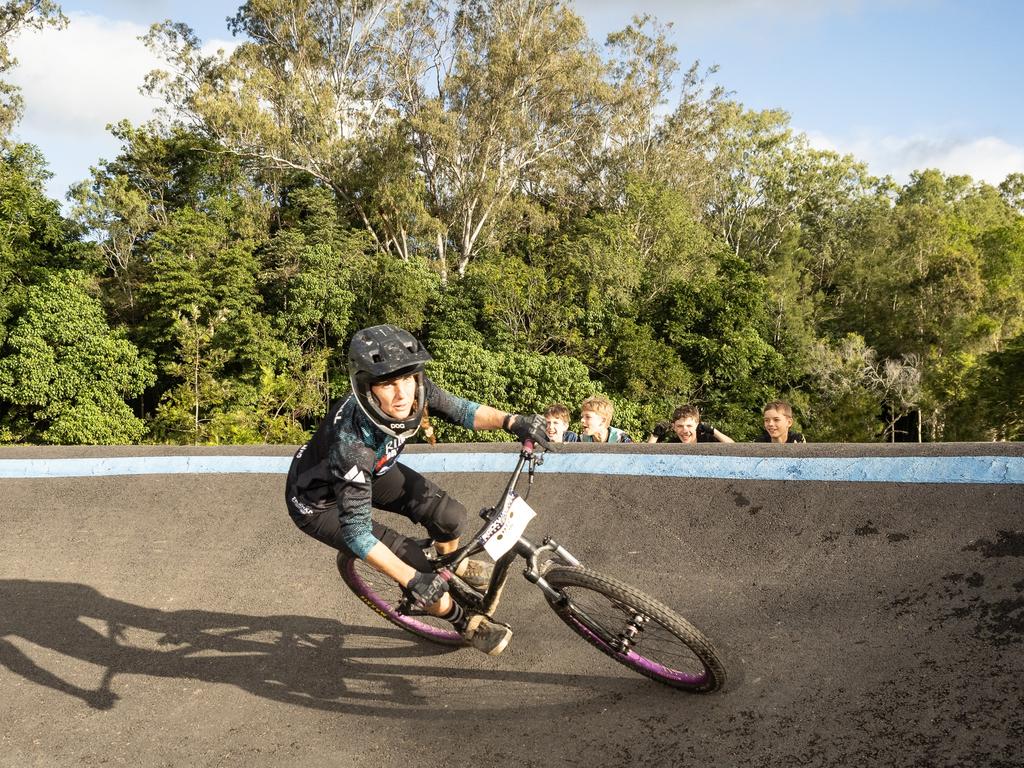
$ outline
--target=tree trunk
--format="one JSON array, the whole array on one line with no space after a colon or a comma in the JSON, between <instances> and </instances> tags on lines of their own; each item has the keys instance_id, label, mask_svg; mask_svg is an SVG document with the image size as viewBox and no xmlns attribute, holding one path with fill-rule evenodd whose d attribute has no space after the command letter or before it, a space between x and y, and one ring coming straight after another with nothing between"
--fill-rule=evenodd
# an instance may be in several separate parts
<instances>
[{"instance_id":1,"label":"tree trunk","mask_svg":"<svg viewBox=\"0 0 1024 768\"><path fill-rule=\"evenodd\" d=\"M195 397L194 414L194 445L198 445L199 429L200 404L199 379L200 357L200 341L197 333L194 367L194 393Z\"/></svg>"}]
</instances>

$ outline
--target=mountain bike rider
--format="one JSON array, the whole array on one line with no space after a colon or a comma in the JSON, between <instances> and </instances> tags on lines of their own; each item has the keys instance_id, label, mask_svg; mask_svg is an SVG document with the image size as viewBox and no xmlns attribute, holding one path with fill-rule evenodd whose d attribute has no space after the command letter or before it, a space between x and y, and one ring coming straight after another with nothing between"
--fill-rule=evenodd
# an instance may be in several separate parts
<instances>
[{"instance_id":1,"label":"mountain bike rider","mask_svg":"<svg viewBox=\"0 0 1024 768\"><path fill-rule=\"evenodd\" d=\"M473 430L506 429L520 439L529 438L546 448L545 420L539 415L514 415L453 395L436 386L424 373L425 364L433 358L412 334L392 325L378 325L358 331L349 343L348 360L352 393L334 404L308 443L296 451L287 478L286 501L291 518L304 533L335 548L351 552L400 584L413 606L450 621L476 649L495 656L508 645L512 629L483 615L468 615L447 595L448 582L434 572L422 551L412 542L371 517L371 507L398 513L427 529L439 554L447 554L457 549L468 518L466 508L431 481L397 460L406 443L421 427L425 407L431 414ZM486 586L493 566L480 560L465 560L457 574L473 586Z\"/></svg>"}]
</instances>

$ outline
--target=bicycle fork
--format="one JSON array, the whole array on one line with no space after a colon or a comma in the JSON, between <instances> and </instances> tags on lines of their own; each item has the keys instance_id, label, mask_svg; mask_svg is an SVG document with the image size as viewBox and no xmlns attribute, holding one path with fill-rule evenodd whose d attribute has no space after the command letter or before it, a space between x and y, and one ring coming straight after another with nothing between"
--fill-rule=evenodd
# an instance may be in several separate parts
<instances>
[{"instance_id":1,"label":"bicycle fork","mask_svg":"<svg viewBox=\"0 0 1024 768\"><path fill-rule=\"evenodd\" d=\"M526 579L537 586L553 601L560 607L565 607L571 604L570 598L562 592L553 588L542 576L539 565L539 558L545 553L551 553L553 559L557 558L570 567L580 567L582 562L551 538L545 538L542 546L538 547L521 537L514 550L527 560L527 568L523 570ZM587 628L596 638L616 652L626 654L640 641L645 625L649 620L647 616L637 612L626 604L619 604L627 618L626 624L617 634L613 634L601 623L590 617L584 609L573 603L571 611L576 620Z\"/></svg>"},{"instance_id":2,"label":"bicycle fork","mask_svg":"<svg viewBox=\"0 0 1024 768\"><path fill-rule=\"evenodd\" d=\"M559 591L554 589L542 576L539 563L540 557L546 553L572 567L578 567L582 564L576 557L550 537L544 538L542 546L539 547L521 536L515 547L515 551L527 561L527 566L524 570L524 576L530 582L536 585L550 598L557 601L564 601L565 597Z\"/></svg>"}]
</instances>

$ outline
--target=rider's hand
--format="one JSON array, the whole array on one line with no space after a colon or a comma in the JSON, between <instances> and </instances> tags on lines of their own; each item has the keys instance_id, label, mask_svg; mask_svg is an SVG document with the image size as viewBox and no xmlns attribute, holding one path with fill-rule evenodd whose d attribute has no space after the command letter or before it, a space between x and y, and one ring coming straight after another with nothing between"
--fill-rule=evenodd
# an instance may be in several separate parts
<instances>
[{"instance_id":1,"label":"rider's hand","mask_svg":"<svg viewBox=\"0 0 1024 768\"><path fill-rule=\"evenodd\" d=\"M663 440L671 429L671 422L667 421L659 421L654 427L652 431L653 436L659 440Z\"/></svg>"},{"instance_id":2,"label":"rider's hand","mask_svg":"<svg viewBox=\"0 0 1024 768\"><path fill-rule=\"evenodd\" d=\"M714 437L714 428L710 423L700 422L698 425L696 430L698 437Z\"/></svg>"},{"instance_id":3,"label":"rider's hand","mask_svg":"<svg viewBox=\"0 0 1024 768\"><path fill-rule=\"evenodd\" d=\"M546 430L546 422L544 417L538 414L530 415L513 415L507 429L511 433L515 435L521 442L528 438L545 449L549 448L549 442Z\"/></svg>"},{"instance_id":4,"label":"rider's hand","mask_svg":"<svg viewBox=\"0 0 1024 768\"><path fill-rule=\"evenodd\" d=\"M405 596L412 608L420 610L437 602L449 589L448 582L440 575L435 573L417 572L406 585L404 590Z\"/></svg>"}]
</instances>

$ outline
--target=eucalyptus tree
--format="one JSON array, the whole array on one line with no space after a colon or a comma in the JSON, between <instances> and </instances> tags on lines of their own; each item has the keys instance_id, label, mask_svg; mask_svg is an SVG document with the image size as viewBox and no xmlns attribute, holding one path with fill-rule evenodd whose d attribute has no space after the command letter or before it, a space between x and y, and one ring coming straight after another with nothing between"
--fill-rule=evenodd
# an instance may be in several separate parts
<instances>
[{"instance_id":1,"label":"eucalyptus tree","mask_svg":"<svg viewBox=\"0 0 1024 768\"><path fill-rule=\"evenodd\" d=\"M999 193L1007 203L1020 214L1024 214L1024 173L1010 173L999 186Z\"/></svg>"},{"instance_id":2,"label":"eucalyptus tree","mask_svg":"<svg viewBox=\"0 0 1024 768\"><path fill-rule=\"evenodd\" d=\"M243 5L230 26L243 40L230 54L203 55L196 35L185 25L167 23L152 28L147 41L174 69L151 73L146 88L167 100L170 111L212 137L225 150L240 155L259 167L308 173L343 200L380 249L407 260L429 248L442 274L461 273L502 223L501 213L517 194L553 195L565 187L574 162L598 138L601 64L581 21L562 0L464 0L453 5L425 0L365 0L348 4L327 0L256 0Z\"/></svg>"},{"instance_id":3,"label":"eucalyptus tree","mask_svg":"<svg viewBox=\"0 0 1024 768\"><path fill-rule=\"evenodd\" d=\"M808 371L811 385L802 389L800 394L805 401L803 426L820 442L873 442L883 434L882 403L872 384L877 355L858 334L850 333L837 340L823 338L815 343Z\"/></svg>"},{"instance_id":4,"label":"eucalyptus tree","mask_svg":"<svg viewBox=\"0 0 1024 768\"><path fill-rule=\"evenodd\" d=\"M895 442L898 433L897 426L902 419L920 407L922 395L922 382L921 361L916 355L910 354L898 359L889 358L868 366L865 372L869 385L876 393L883 407L886 425L884 435L888 436L889 442ZM911 436L921 443L922 436L920 430L921 422L918 418L918 435Z\"/></svg>"},{"instance_id":5,"label":"eucalyptus tree","mask_svg":"<svg viewBox=\"0 0 1024 768\"><path fill-rule=\"evenodd\" d=\"M786 235L786 230L795 223L803 200L793 182L798 152L806 148L806 138L793 133L789 125L789 115L780 110L752 111L735 102L724 102L720 105L721 115L711 148L714 164L707 213L709 225L737 256L764 270Z\"/></svg>"},{"instance_id":6,"label":"eucalyptus tree","mask_svg":"<svg viewBox=\"0 0 1024 768\"><path fill-rule=\"evenodd\" d=\"M401 248L402 241L382 238L363 199L348 185L348 176L360 168L359 142L389 129L396 117L389 95L386 55L403 24L398 0L362 0L345 4L331 0L254 0L243 5L228 25L241 42L229 53L202 54L200 41L187 25L168 22L153 26L146 39L149 46L167 61L171 70L157 70L147 77L146 89L167 101L167 119L185 122L192 130L210 137L222 150L237 155L258 170L306 173L341 197L382 248Z\"/></svg>"},{"instance_id":7,"label":"eucalyptus tree","mask_svg":"<svg viewBox=\"0 0 1024 768\"><path fill-rule=\"evenodd\" d=\"M517 224L501 220L518 194L542 201L557 200L567 192L582 158L588 158L602 131L602 65L581 20L563 0L463 0L451 15L439 14L445 45L437 48L427 70L434 77L428 86L423 78L405 81L402 108L414 130L413 141L426 186L427 207L443 227L438 238L438 256L443 266L463 275L484 242L493 241L495 233Z\"/></svg>"}]
</instances>

